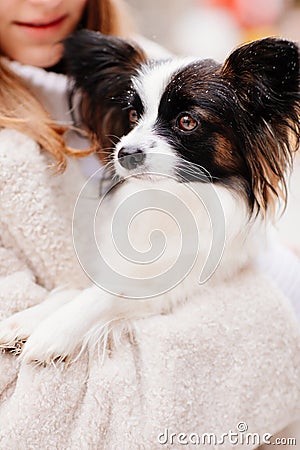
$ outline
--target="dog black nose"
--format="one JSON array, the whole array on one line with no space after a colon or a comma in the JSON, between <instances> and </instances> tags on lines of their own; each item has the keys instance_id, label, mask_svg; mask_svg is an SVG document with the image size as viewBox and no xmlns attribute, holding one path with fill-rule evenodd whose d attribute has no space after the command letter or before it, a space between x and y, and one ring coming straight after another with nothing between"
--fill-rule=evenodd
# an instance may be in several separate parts
<instances>
[{"instance_id":1,"label":"dog black nose","mask_svg":"<svg viewBox=\"0 0 300 450\"><path fill-rule=\"evenodd\" d=\"M119 163L120 163L122 167L126 168L127 170L131 170L136 168L144 162L145 158L145 154L141 149L134 147L123 147L119 150L118 155Z\"/></svg>"}]
</instances>

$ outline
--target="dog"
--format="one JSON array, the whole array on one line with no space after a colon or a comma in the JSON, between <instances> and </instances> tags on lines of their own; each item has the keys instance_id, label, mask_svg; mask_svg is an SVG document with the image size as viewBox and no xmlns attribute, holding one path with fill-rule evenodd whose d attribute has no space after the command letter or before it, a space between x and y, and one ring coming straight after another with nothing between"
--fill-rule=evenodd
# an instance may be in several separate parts
<instances>
[{"instance_id":1,"label":"dog","mask_svg":"<svg viewBox=\"0 0 300 450\"><path fill-rule=\"evenodd\" d=\"M153 315L168 313L196 296L201 297L204 281L211 285L237 277L242 270L251 264L266 240L266 223L272 222L279 205L284 206L287 194L286 178L299 142L299 50L296 44L279 38L267 38L242 45L233 51L222 65L214 61L191 58L173 58L149 62L141 49L131 42L96 32L81 30L65 40L65 61L67 73L73 80L71 99L79 92L81 96L81 120L101 149L111 149L107 163L117 177L114 188L106 196L103 207L105 211L99 221L99 242L103 244L91 274L95 284L81 291L71 289L56 291L43 303L6 319L0 326L0 341L3 348L14 348L19 341L26 340L20 356L26 362L50 362L69 359L82 349L103 341L112 334L115 341L139 319ZM131 237L129 243L127 232L133 216ZM116 230L112 232L112 223L116 223ZM112 147L112 139L118 140Z\"/></svg>"}]
</instances>

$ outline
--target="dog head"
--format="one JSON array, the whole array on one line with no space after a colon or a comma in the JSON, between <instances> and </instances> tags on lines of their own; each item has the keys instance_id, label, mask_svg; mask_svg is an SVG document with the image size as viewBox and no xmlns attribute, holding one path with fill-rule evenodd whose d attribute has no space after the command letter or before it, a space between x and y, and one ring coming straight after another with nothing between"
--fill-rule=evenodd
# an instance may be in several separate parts
<instances>
[{"instance_id":1,"label":"dog head","mask_svg":"<svg viewBox=\"0 0 300 450\"><path fill-rule=\"evenodd\" d=\"M245 200L250 214L272 210L278 197L286 198L285 174L292 161L293 152L298 147L300 98L299 93L299 49L293 42L275 38L267 38L244 45L234 50L222 65L212 60L173 59L160 61L147 61L143 51L133 44L118 38L105 36L97 32L81 31L65 40L65 57L68 74L74 78L73 93L81 90L81 112L83 123L97 138L104 150L112 147L112 141L116 138L120 139L112 152L117 173L121 176L162 171L178 178L187 165L192 165L208 175L206 181L225 186L236 192ZM172 163L162 168L160 155L171 156ZM193 179L193 171L185 171L190 174Z\"/></svg>"}]
</instances>

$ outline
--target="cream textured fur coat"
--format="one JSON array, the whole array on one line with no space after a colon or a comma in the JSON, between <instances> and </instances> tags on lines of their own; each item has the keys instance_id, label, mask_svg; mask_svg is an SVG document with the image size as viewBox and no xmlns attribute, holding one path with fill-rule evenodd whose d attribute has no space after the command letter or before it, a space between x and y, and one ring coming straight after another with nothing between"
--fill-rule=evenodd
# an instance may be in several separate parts
<instances>
[{"instance_id":1,"label":"cream textured fur coat","mask_svg":"<svg viewBox=\"0 0 300 450\"><path fill-rule=\"evenodd\" d=\"M112 351L104 362L96 355L83 354L77 362L66 368L19 366L18 360L12 355L0 354L0 450L50 449L93 450L183 448L178 442L179 433L191 434L237 432L237 424L247 423L248 432L276 434L300 417L300 333L290 305L263 277L249 269L237 279L220 285L212 291L204 285L202 297L178 308L171 314L139 320L134 335L123 339L122 345ZM71 161L64 175L54 175L46 155L28 138L12 130L1 130L0 135L0 319L42 301L50 290L67 282L80 288L88 284L77 260L72 246L71 225L73 206L81 186L76 161ZM297 429L285 431L285 436L294 438ZM221 448L243 448L226 442ZM171 446L170 433L177 433ZM196 448L191 443L184 448Z\"/></svg>"}]
</instances>

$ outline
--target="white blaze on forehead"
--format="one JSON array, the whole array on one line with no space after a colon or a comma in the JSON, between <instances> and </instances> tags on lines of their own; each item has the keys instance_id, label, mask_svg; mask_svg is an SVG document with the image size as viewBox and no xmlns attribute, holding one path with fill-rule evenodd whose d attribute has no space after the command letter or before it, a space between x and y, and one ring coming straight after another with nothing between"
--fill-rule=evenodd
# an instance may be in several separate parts
<instances>
[{"instance_id":1,"label":"white blaze on forehead","mask_svg":"<svg viewBox=\"0 0 300 450\"><path fill-rule=\"evenodd\" d=\"M143 118L148 122L154 122L157 117L159 105L163 94L167 86L170 82L173 76L194 60L186 58L168 60L159 62L152 66L144 66L133 80L133 86L140 98L143 104L145 112L144 111Z\"/></svg>"}]
</instances>

